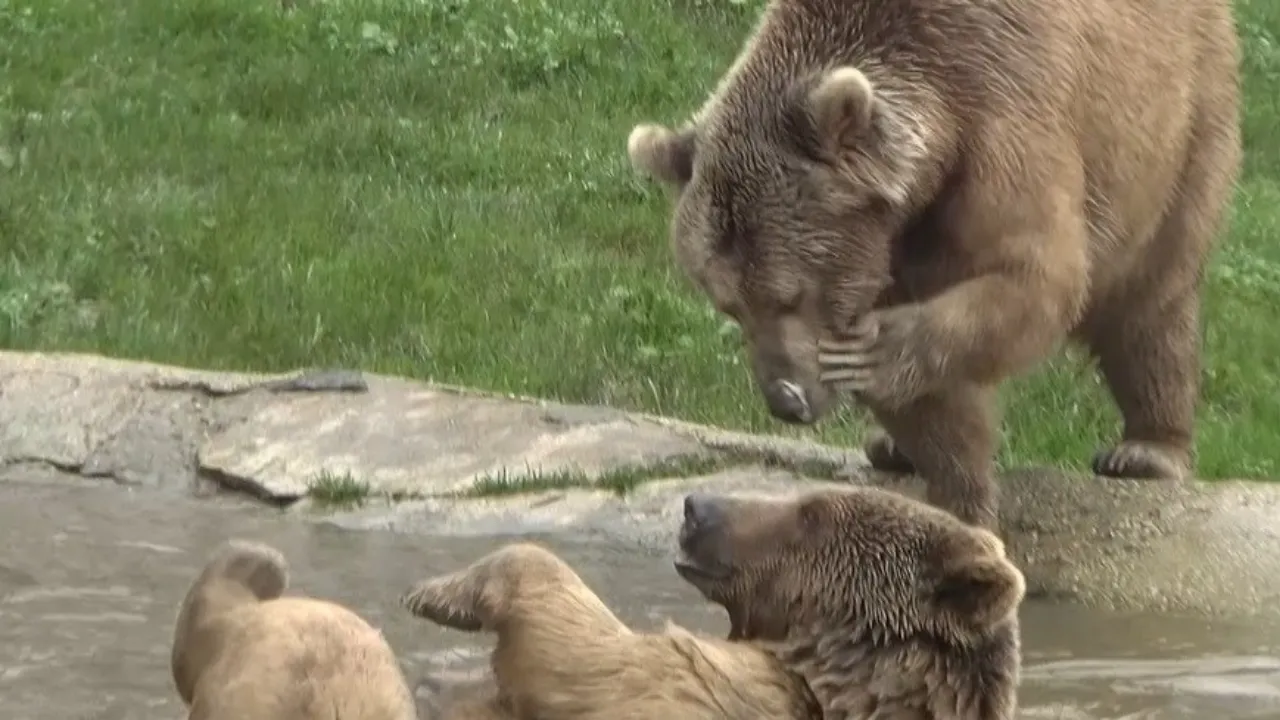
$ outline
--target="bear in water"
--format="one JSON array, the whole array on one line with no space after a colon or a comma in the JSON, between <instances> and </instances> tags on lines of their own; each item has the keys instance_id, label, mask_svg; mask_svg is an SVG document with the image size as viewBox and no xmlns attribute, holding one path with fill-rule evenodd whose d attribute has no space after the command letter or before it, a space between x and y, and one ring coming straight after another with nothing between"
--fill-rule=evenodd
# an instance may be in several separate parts
<instances>
[{"instance_id":1,"label":"bear in water","mask_svg":"<svg viewBox=\"0 0 1280 720\"><path fill-rule=\"evenodd\" d=\"M508 544L462 569L424 580L405 593L402 602L414 614L450 628L496 634L490 677L456 684L434 683L440 696L423 720L604 720L634 718L823 718L834 720L1010 720L1014 717L1020 669L1019 611L1026 583L994 533L965 523L939 509L882 489L816 491L783 500L694 494L686 498L676 572L708 599L729 611L730 638L718 639L670 625L660 632L636 633L617 618L568 565L548 549L529 543Z\"/></svg>"}]
</instances>

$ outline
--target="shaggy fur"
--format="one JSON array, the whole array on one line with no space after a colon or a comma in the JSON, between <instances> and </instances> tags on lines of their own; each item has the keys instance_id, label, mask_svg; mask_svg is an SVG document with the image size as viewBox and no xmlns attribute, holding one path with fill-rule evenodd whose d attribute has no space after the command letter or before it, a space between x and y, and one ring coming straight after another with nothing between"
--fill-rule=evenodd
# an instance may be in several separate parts
<instances>
[{"instance_id":1,"label":"shaggy fur","mask_svg":"<svg viewBox=\"0 0 1280 720\"><path fill-rule=\"evenodd\" d=\"M279 551L260 543L232 540L217 550L192 585L181 604L175 626L171 663L176 689L189 710L188 720L399 720L416 720L416 708L396 658L380 633L348 609L326 601L300 597L281 597L287 585L287 565Z\"/></svg>"},{"instance_id":2,"label":"shaggy fur","mask_svg":"<svg viewBox=\"0 0 1280 720\"><path fill-rule=\"evenodd\" d=\"M772 0L737 60L695 117L677 130L645 123L632 130L627 149L636 169L677 189L671 236L677 260L720 310L741 324L762 395L773 415L787 422L816 423L830 406L833 391L851 393L870 408L888 434L873 440L868 454L879 467L916 470L929 482L929 500L970 522L994 527L998 511L993 462L997 437L993 398L999 382L1037 366L1069 339L1081 340L1095 356L1124 419L1123 439L1094 458L1096 472L1113 476L1179 478L1190 473L1199 366L1199 299L1206 258L1221 229L1241 162L1238 42L1229 0Z\"/></svg>"},{"instance_id":3,"label":"shaggy fur","mask_svg":"<svg viewBox=\"0 0 1280 720\"><path fill-rule=\"evenodd\" d=\"M692 633L670 624L662 633L635 633L624 625L562 560L541 546L510 544L464 569L425 580L406 593L402 602L416 615L449 627L497 634L489 683L472 681L452 691L457 704L440 703L425 720L516 720L596 718L824 718L828 720L1013 720L1020 666L1017 612L1025 591L1022 575L1005 556L1003 544L994 535L935 508L880 489L814 492L791 499L757 499L693 494L687 498L676 571L711 601L726 607L732 625L728 641Z\"/></svg>"}]
</instances>

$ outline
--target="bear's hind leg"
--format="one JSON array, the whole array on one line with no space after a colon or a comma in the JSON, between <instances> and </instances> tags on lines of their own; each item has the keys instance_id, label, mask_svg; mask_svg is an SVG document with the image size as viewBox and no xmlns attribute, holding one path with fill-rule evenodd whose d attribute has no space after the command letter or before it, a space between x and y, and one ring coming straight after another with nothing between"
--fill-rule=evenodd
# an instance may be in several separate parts
<instances>
[{"instance_id":1,"label":"bear's hind leg","mask_svg":"<svg viewBox=\"0 0 1280 720\"><path fill-rule=\"evenodd\" d=\"M1097 452L1092 463L1096 474L1115 477L1177 479L1191 474L1194 416L1199 387L1201 330L1199 326L1201 281L1210 247L1223 228L1241 158L1236 98L1223 96L1204 102L1195 125L1191 149L1177 195L1158 230L1140 276L1129 282L1129 288L1090 313L1086 328L1089 344L1124 420L1123 438L1116 446Z\"/></svg>"},{"instance_id":2,"label":"bear's hind leg","mask_svg":"<svg viewBox=\"0 0 1280 720\"><path fill-rule=\"evenodd\" d=\"M1097 475L1122 478L1181 479L1191 473L1194 409L1198 388L1199 355L1196 298L1190 297L1170 302L1157 312L1137 314L1130 307L1122 320L1109 323L1104 335L1091 343L1102 373L1123 416L1124 424L1122 439L1117 445L1097 452L1091 464Z\"/></svg>"}]
</instances>

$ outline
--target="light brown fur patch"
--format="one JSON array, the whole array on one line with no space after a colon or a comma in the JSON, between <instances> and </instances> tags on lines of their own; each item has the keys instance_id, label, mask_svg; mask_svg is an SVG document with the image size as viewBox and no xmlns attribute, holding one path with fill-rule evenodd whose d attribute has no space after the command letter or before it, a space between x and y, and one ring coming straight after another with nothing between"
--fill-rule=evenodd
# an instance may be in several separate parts
<instances>
[{"instance_id":1,"label":"light brown fur patch","mask_svg":"<svg viewBox=\"0 0 1280 720\"><path fill-rule=\"evenodd\" d=\"M1199 387L1199 298L1207 257L1222 229L1241 163L1239 49L1230 0L990 0L895 0L772 0L746 46L705 103L679 132L650 124L627 150L636 169L677 189L671 236L677 260L720 310L741 323L761 394L774 415L788 422L816 423L839 394L850 393L871 409L886 432L869 443L868 455L879 468L916 470L929 482L929 500L969 522L995 526L996 386L1039 365L1070 339L1084 344L1095 357L1125 421L1122 439L1093 459L1098 474L1181 479L1192 471L1194 411Z\"/></svg>"},{"instance_id":2,"label":"light brown fur patch","mask_svg":"<svg viewBox=\"0 0 1280 720\"><path fill-rule=\"evenodd\" d=\"M539 545L522 543L503 547L462 570L422 582L406 595L404 603L413 614L456 629L495 632L498 641L490 661L498 689L498 702L516 718L555 718L559 720L646 720L650 718L725 720L732 718L820 718L804 680L787 672L772 655L747 651L726 641L700 637L672 624L663 633L635 633L619 620L559 557Z\"/></svg>"},{"instance_id":3,"label":"light brown fur patch","mask_svg":"<svg viewBox=\"0 0 1280 720\"><path fill-rule=\"evenodd\" d=\"M175 626L171 665L176 688L188 708L190 720L416 720L415 706L396 659L380 632L346 608L324 600L282 596L288 584L286 560L277 550L261 543L233 539L217 550L192 585L180 606Z\"/></svg>"}]
</instances>

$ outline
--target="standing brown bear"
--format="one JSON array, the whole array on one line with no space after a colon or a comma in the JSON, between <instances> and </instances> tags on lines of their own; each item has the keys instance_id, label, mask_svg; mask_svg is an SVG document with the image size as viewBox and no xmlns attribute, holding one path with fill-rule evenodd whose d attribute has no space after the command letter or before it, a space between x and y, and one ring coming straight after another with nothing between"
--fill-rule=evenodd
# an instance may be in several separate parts
<instances>
[{"instance_id":1,"label":"standing brown bear","mask_svg":"<svg viewBox=\"0 0 1280 720\"><path fill-rule=\"evenodd\" d=\"M506 545L464 568L425 579L405 594L402 602L416 615L448 627L496 634L490 677L453 684L433 682L437 697L422 720L663 720L1013 720L1020 672L1018 610L1025 593L1025 581L996 536L928 505L879 488L819 491L774 499L695 494L686 497L677 572L709 600L727 609L731 627L728 639L714 638L669 625L661 632L640 633L628 628L562 559L543 547L523 543Z\"/></svg>"},{"instance_id":2,"label":"standing brown bear","mask_svg":"<svg viewBox=\"0 0 1280 720\"><path fill-rule=\"evenodd\" d=\"M1070 339L1083 342L1096 357L1124 419L1123 439L1094 458L1095 471L1111 476L1177 478L1190 474L1199 367L1199 295L1208 253L1222 227L1241 161L1237 35L1228 0L771 0L753 36L705 105L680 129L641 124L632 131L627 147L635 168L680 190L671 225L676 259L717 306L742 326L758 385L772 414L786 422L815 423L828 409L832 391L850 391L869 407L887 432L867 445L873 465L917 470L929 483L929 500L972 523L995 525L996 385L1034 367Z\"/></svg>"}]
</instances>

